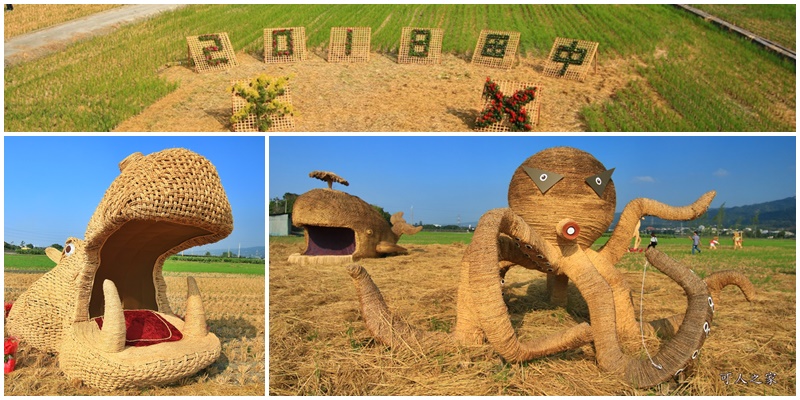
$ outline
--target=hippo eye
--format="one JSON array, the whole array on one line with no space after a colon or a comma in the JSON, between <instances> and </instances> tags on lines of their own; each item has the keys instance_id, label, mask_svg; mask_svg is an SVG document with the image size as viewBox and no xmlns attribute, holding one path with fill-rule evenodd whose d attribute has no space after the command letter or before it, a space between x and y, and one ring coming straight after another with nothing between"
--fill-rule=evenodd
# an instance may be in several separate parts
<instances>
[{"instance_id":1,"label":"hippo eye","mask_svg":"<svg viewBox=\"0 0 800 400\"><path fill-rule=\"evenodd\" d=\"M525 171L540 190L543 194L559 181L565 177L559 174L525 166L522 167Z\"/></svg>"},{"instance_id":2,"label":"hippo eye","mask_svg":"<svg viewBox=\"0 0 800 400\"><path fill-rule=\"evenodd\" d=\"M69 243L64 247L64 253L67 257L68 256L72 255L75 251L75 247L73 244Z\"/></svg>"},{"instance_id":3,"label":"hippo eye","mask_svg":"<svg viewBox=\"0 0 800 400\"><path fill-rule=\"evenodd\" d=\"M606 187L608 183L611 179L611 176L615 168L613 168L599 174L586 178L587 183L595 192L599 197L602 197Z\"/></svg>"}]
</instances>

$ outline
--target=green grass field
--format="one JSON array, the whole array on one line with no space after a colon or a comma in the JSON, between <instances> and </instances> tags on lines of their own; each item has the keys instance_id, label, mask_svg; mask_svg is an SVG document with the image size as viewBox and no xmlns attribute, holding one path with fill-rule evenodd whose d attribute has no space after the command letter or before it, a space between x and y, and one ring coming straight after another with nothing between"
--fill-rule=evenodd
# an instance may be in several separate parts
<instances>
[{"instance_id":1,"label":"green grass field","mask_svg":"<svg viewBox=\"0 0 800 400\"><path fill-rule=\"evenodd\" d=\"M265 268L263 264L220 262L200 262L178 261L168 259L165 263L163 269L166 272L218 273L240 274L253 275L265 275ZM54 267L55 263L49 259L46 255L12 255L6 254L4 257L4 270L9 271L17 271L21 270L30 271L40 271L44 272L48 271Z\"/></svg>"},{"instance_id":2,"label":"green grass field","mask_svg":"<svg viewBox=\"0 0 800 400\"><path fill-rule=\"evenodd\" d=\"M323 55L332 26L371 26L373 51L396 53L402 27L411 25L444 28L443 51L469 59L482 28L521 31L520 53L527 57L545 58L556 36L600 42L600 67L605 60L623 58L642 79L636 80L605 103L588 105L581 112L591 130L601 131L794 131L795 89L795 65L683 11L668 5L345 5L192 5L72 46L61 52L5 70L5 131L107 131L179 87L158 77L156 71L166 63L186 58L186 36L227 31L235 48L259 55L263 50L264 27L305 26L308 48ZM795 30L795 13L780 12L782 31Z\"/></svg>"}]
</instances>

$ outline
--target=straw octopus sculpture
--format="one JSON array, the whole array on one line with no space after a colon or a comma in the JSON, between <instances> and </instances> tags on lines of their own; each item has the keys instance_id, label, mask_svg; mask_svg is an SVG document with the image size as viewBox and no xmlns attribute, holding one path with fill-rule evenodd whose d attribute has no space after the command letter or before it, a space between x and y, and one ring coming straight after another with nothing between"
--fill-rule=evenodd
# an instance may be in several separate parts
<instances>
[{"instance_id":1,"label":"straw octopus sculpture","mask_svg":"<svg viewBox=\"0 0 800 400\"><path fill-rule=\"evenodd\" d=\"M601 369L623 376L631 385L641 388L652 387L680 374L696 358L710 332L714 308L713 297L724 287L731 284L738 286L750 301L755 295L754 288L743 274L731 271L715 273L702 280L690 269L655 249L646 250L647 260L683 288L688 299L686 313L639 325L634 313L631 294L622 273L614 267L626 252L635 226L642 216L649 215L669 220L688 220L696 218L706 211L716 192L710 191L688 206L676 207L641 197L632 201L623 209L620 220L607 243L597 251L589 248L611 225L617 203L612 173L590 154L574 148L559 147L544 150L527 159L514 173L509 189L509 208L491 210L482 216L462 260L458 292L456 325L453 333L425 332L411 326L390 313L380 292L365 269L357 264L348 265L348 270L359 293L362 316L367 327L379 341L389 346L414 344L425 348L444 345L479 345L487 341L502 358L510 362L522 362L590 344L595 348L596 360ZM565 304L567 281L572 280L589 307L590 323L582 322L563 331L522 343L514 331L502 293L505 272L514 265L546 273L553 302ZM639 337L642 328L648 336L657 333L668 340L651 360L632 357L623 352L622 339Z\"/></svg>"},{"instance_id":2,"label":"straw octopus sculpture","mask_svg":"<svg viewBox=\"0 0 800 400\"><path fill-rule=\"evenodd\" d=\"M163 263L168 257L188 248L218 241L229 235L234 227L231 209L215 167L206 159L186 149L170 149L146 155L133 153L119 164L120 174L111 184L89 222L84 239L68 237L62 251L47 247L46 253L57 265L17 298L7 318L7 330L36 349L58 354L58 364L68 378L102 390L141 387L169 383L194 374L214 362L220 356L221 346L217 336L208 331L202 299L195 278L187 277L185 314L182 318L172 311L162 271Z\"/></svg>"}]
</instances>

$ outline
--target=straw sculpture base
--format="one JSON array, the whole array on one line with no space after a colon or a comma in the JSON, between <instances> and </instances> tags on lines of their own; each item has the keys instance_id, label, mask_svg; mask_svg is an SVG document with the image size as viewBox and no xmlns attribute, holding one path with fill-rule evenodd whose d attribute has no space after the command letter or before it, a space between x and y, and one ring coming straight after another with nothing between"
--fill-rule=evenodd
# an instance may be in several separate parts
<instances>
[{"instance_id":1,"label":"straw sculpture base","mask_svg":"<svg viewBox=\"0 0 800 400\"><path fill-rule=\"evenodd\" d=\"M297 253L289 255L288 262L302 266L315 265L341 265L350 263L354 261L352 255L332 256L333 255L311 256L304 255Z\"/></svg>"},{"instance_id":2,"label":"straw sculpture base","mask_svg":"<svg viewBox=\"0 0 800 400\"><path fill-rule=\"evenodd\" d=\"M636 199L626 206L610 239L599 251L591 247L609 227L614 217L616 198L612 172L590 154L574 148L555 148L544 150L527 159L514 173L508 192L509 208L491 210L482 216L462 260L458 292L456 325L452 338L465 345L475 345L488 342L506 362L521 362L592 344L599 368L625 378L633 387L648 388L680 375L697 359L700 349L710 332L715 305L710 293L728 285L740 286L749 298L753 287L742 274L735 272L709 276L706 283L687 267L654 249L647 250L645 256L650 263L681 286L688 300L687 313L644 323L644 335L656 341L656 329L666 340L650 359L623 353L623 342L642 338L631 299L632 291L615 265L627 251L636 223L646 214L669 220L688 220L696 218L706 211L715 193L710 191L689 206L675 207L647 199ZM516 265L547 274L551 298L557 303L564 304L567 281L572 280L589 307L590 323L581 323L555 333L523 342L517 336L502 293L503 279L508 268ZM434 335L409 326L390 313L381 294L361 266L349 266L348 271L356 285L365 322L378 340L387 345L405 342L424 343Z\"/></svg>"}]
</instances>

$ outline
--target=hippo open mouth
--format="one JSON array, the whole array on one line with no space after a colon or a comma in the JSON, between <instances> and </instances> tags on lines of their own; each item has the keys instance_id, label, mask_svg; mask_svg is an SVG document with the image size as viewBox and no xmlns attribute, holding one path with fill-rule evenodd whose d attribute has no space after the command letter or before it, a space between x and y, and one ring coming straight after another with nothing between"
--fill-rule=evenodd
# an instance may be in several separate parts
<instances>
[{"instance_id":1,"label":"hippo open mouth","mask_svg":"<svg viewBox=\"0 0 800 400\"><path fill-rule=\"evenodd\" d=\"M47 255L57 263L56 267L38 280L18 298L8 318L8 330L35 347L58 353L59 366L69 378L80 380L92 387L109 390L167 383L194 374L218 358L221 348L219 339L208 331L204 309L196 280L188 276L185 317L179 317L171 309L162 272L164 262L168 257L188 248L218 241L230 234L233 228L231 209L215 168L203 157L184 149L170 149L144 156L136 152L120 163L120 174L110 186L89 222L84 240L69 237L62 252L52 248L46 249Z\"/></svg>"}]
</instances>

